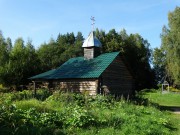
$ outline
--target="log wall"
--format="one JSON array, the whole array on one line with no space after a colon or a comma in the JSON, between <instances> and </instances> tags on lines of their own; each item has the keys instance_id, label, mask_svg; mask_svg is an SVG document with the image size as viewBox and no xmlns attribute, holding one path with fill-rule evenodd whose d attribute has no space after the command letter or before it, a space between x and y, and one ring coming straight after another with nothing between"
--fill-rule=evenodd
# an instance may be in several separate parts
<instances>
[{"instance_id":1,"label":"log wall","mask_svg":"<svg viewBox=\"0 0 180 135\"><path fill-rule=\"evenodd\" d=\"M101 79L101 85L107 87L111 94L123 95L127 96L128 95L132 95L132 94L134 87L134 80L132 76L127 68L127 67L124 63L121 58L121 56L117 56L117 57L103 73Z\"/></svg>"},{"instance_id":2,"label":"log wall","mask_svg":"<svg viewBox=\"0 0 180 135\"><path fill-rule=\"evenodd\" d=\"M98 90L98 80L96 79L74 79L72 80L64 80L59 82L60 89L67 91L74 92L79 92L84 93L84 92L89 94L90 95L96 95Z\"/></svg>"}]
</instances>

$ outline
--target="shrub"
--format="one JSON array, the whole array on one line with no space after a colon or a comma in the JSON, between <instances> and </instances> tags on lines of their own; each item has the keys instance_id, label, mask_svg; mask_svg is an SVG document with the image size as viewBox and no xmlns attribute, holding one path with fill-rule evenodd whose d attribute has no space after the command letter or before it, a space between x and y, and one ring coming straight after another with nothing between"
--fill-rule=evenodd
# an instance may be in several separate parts
<instances>
[{"instance_id":1,"label":"shrub","mask_svg":"<svg viewBox=\"0 0 180 135\"><path fill-rule=\"evenodd\" d=\"M8 108L8 106L0 108L0 134L4 134L4 132L7 134L48 134L52 134L54 130L58 127L58 129L62 128L62 117L61 113L51 112L52 113L44 112L38 113L40 112L35 109L37 108L32 108L25 110L19 109L15 106L17 105L10 105Z\"/></svg>"},{"instance_id":2,"label":"shrub","mask_svg":"<svg viewBox=\"0 0 180 135\"><path fill-rule=\"evenodd\" d=\"M169 90L172 92L180 92L180 90L176 88L172 87L169 87Z\"/></svg>"},{"instance_id":3,"label":"shrub","mask_svg":"<svg viewBox=\"0 0 180 135\"><path fill-rule=\"evenodd\" d=\"M72 127L87 127L95 125L96 121L96 119L94 115L84 108L77 105L76 106L68 107L66 110L66 114L64 118L65 120L65 125Z\"/></svg>"},{"instance_id":4,"label":"shrub","mask_svg":"<svg viewBox=\"0 0 180 135\"><path fill-rule=\"evenodd\" d=\"M3 85L0 85L0 93L7 93L11 91L7 88L1 86Z\"/></svg>"}]
</instances>

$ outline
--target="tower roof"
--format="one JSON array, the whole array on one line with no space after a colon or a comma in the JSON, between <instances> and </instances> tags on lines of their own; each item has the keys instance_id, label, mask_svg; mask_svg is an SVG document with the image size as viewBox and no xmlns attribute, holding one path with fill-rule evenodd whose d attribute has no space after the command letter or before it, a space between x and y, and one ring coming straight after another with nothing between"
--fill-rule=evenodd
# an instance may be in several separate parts
<instances>
[{"instance_id":1,"label":"tower roof","mask_svg":"<svg viewBox=\"0 0 180 135\"><path fill-rule=\"evenodd\" d=\"M88 38L84 41L82 48L83 47L102 47L102 45L100 41L98 40L93 31L89 34Z\"/></svg>"}]
</instances>

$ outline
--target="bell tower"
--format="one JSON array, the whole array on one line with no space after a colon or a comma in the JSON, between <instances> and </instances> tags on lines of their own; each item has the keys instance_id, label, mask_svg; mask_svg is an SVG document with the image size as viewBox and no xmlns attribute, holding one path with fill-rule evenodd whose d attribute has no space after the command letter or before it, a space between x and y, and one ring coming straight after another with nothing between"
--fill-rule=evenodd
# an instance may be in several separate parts
<instances>
[{"instance_id":1,"label":"bell tower","mask_svg":"<svg viewBox=\"0 0 180 135\"><path fill-rule=\"evenodd\" d=\"M87 60L92 59L98 56L99 54L100 56L102 44L101 43L97 38L94 33L94 23L95 25L94 20L95 22L94 17L91 17L92 23L92 30L88 37L84 42L82 47L84 48L84 58Z\"/></svg>"}]
</instances>

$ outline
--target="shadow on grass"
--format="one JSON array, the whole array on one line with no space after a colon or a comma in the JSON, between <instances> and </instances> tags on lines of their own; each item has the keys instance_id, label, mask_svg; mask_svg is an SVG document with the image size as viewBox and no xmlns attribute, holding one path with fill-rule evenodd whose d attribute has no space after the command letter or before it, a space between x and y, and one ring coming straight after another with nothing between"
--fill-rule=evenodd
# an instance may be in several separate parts
<instances>
[{"instance_id":1,"label":"shadow on grass","mask_svg":"<svg viewBox=\"0 0 180 135\"><path fill-rule=\"evenodd\" d=\"M136 105L141 105L148 106L152 106L156 108L160 109L160 108L159 104L151 102L150 102L148 98L144 98L143 96L139 95L137 96L136 96L132 99L132 103L134 103Z\"/></svg>"},{"instance_id":2,"label":"shadow on grass","mask_svg":"<svg viewBox=\"0 0 180 135\"><path fill-rule=\"evenodd\" d=\"M180 107L178 106L159 106L160 108L160 110L166 111L179 112L180 112Z\"/></svg>"}]
</instances>

